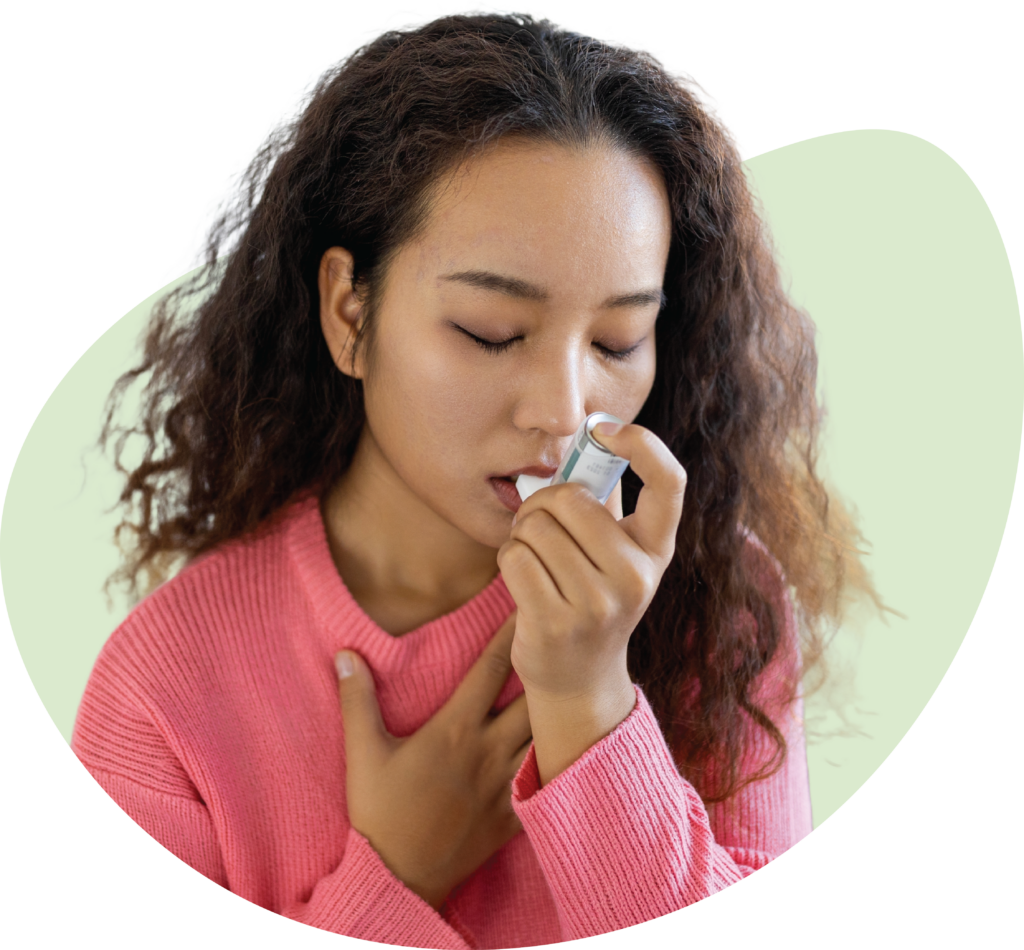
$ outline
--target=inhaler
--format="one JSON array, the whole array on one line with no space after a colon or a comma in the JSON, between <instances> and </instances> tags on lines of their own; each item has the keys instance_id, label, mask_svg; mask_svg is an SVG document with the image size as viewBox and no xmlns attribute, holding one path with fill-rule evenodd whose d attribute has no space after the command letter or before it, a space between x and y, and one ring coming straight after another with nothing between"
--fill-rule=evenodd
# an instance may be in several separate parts
<instances>
[{"instance_id":1,"label":"inhaler","mask_svg":"<svg viewBox=\"0 0 1024 950\"><path fill-rule=\"evenodd\" d=\"M622 420L606 412L595 412L586 417L574 435L572 444L552 477L545 478L520 474L516 482L516 487L523 502L538 489L551 485L568 482L582 484L592 492L600 503L604 504L629 464L628 460L615 455L599 443L591 434L595 425L602 422L622 424Z\"/></svg>"}]
</instances>

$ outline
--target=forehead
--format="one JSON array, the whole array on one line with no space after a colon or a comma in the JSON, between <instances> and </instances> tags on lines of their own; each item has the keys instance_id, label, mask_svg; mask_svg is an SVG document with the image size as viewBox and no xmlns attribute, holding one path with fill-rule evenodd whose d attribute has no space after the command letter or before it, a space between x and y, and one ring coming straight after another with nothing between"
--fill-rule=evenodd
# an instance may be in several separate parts
<instances>
[{"instance_id":1,"label":"forehead","mask_svg":"<svg viewBox=\"0 0 1024 950\"><path fill-rule=\"evenodd\" d=\"M573 283L660 283L671 237L671 216L668 198L659 170L649 162L613 145L599 144L578 148L530 140L505 140L468 159L440 180L432 194L426 223L414 243L420 267L425 273L476 268L508 273L555 289Z\"/></svg>"}]
</instances>

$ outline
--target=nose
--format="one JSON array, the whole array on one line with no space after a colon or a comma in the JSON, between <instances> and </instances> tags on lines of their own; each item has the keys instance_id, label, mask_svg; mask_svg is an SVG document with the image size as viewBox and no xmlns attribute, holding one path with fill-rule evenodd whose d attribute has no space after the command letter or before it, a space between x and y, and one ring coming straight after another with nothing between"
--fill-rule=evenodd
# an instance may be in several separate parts
<instances>
[{"instance_id":1,"label":"nose","mask_svg":"<svg viewBox=\"0 0 1024 950\"><path fill-rule=\"evenodd\" d=\"M555 438L570 438L585 415L586 397L586 372L585 359L572 345L555 348L546 354L537 354L523 370L517 389L517 401L513 419L517 428L524 431L537 429Z\"/></svg>"}]
</instances>

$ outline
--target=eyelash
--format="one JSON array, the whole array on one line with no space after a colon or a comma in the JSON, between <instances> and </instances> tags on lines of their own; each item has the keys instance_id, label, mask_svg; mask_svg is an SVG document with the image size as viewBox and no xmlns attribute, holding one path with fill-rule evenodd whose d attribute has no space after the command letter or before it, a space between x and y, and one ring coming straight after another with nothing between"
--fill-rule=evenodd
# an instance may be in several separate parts
<instances>
[{"instance_id":1,"label":"eyelash","mask_svg":"<svg viewBox=\"0 0 1024 950\"><path fill-rule=\"evenodd\" d=\"M521 337L516 336L503 341L490 341L482 339L470 333L462 328L458 328L486 351L493 354L500 354L506 350ZM642 344L638 343L625 350L612 350L600 344L596 344L605 356L612 361L624 361Z\"/></svg>"}]
</instances>

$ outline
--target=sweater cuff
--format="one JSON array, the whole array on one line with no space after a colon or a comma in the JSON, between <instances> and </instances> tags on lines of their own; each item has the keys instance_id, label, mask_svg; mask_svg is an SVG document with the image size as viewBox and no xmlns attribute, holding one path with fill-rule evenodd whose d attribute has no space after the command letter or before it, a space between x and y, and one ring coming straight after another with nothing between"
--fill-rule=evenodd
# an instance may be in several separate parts
<instances>
[{"instance_id":1,"label":"sweater cuff","mask_svg":"<svg viewBox=\"0 0 1024 950\"><path fill-rule=\"evenodd\" d=\"M601 769L603 759L625 742L635 745L635 740L647 740L644 744L649 745L652 738L658 740L653 744L662 746L674 773L675 767L649 704L639 687L635 683L636 702L630 714L607 736L596 743L542 789L536 758L535 748L532 743L512 783L512 802L522 821L522 815L538 805L532 799L543 802L560 798L581 782L587 783L589 773ZM657 737L649 734L652 723Z\"/></svg>"},{"instance_id":2,"label":"sweater cuff","mask_svg":"<svg viewBox=\"0 0 1024 950\"><path fill-rule=\"evenodd\" d=\"M443 950L466 950L468 944L432 907L394 876L364 836L350 827L343 858L337 869L317 884L300 919L309 925L351 937L388 944Z\"/></svg>"},{"instance_id":3,"label":"sweater cuff","mask_svg":"<svg viewBox=\"0 0 1024 950\"><path fill-rule=\"evenodd\" d=\"M512 805L530 839L560 911L566 938L573 939L619 929L661 916L704 897L742 875L722 875L704 806L693 786L680 777L651 708L641 690L636 686L637 702L633 712L610 734L594 745L574 763L541 789L532 746L513 782Z\"/></svg>"}]
</instances>

